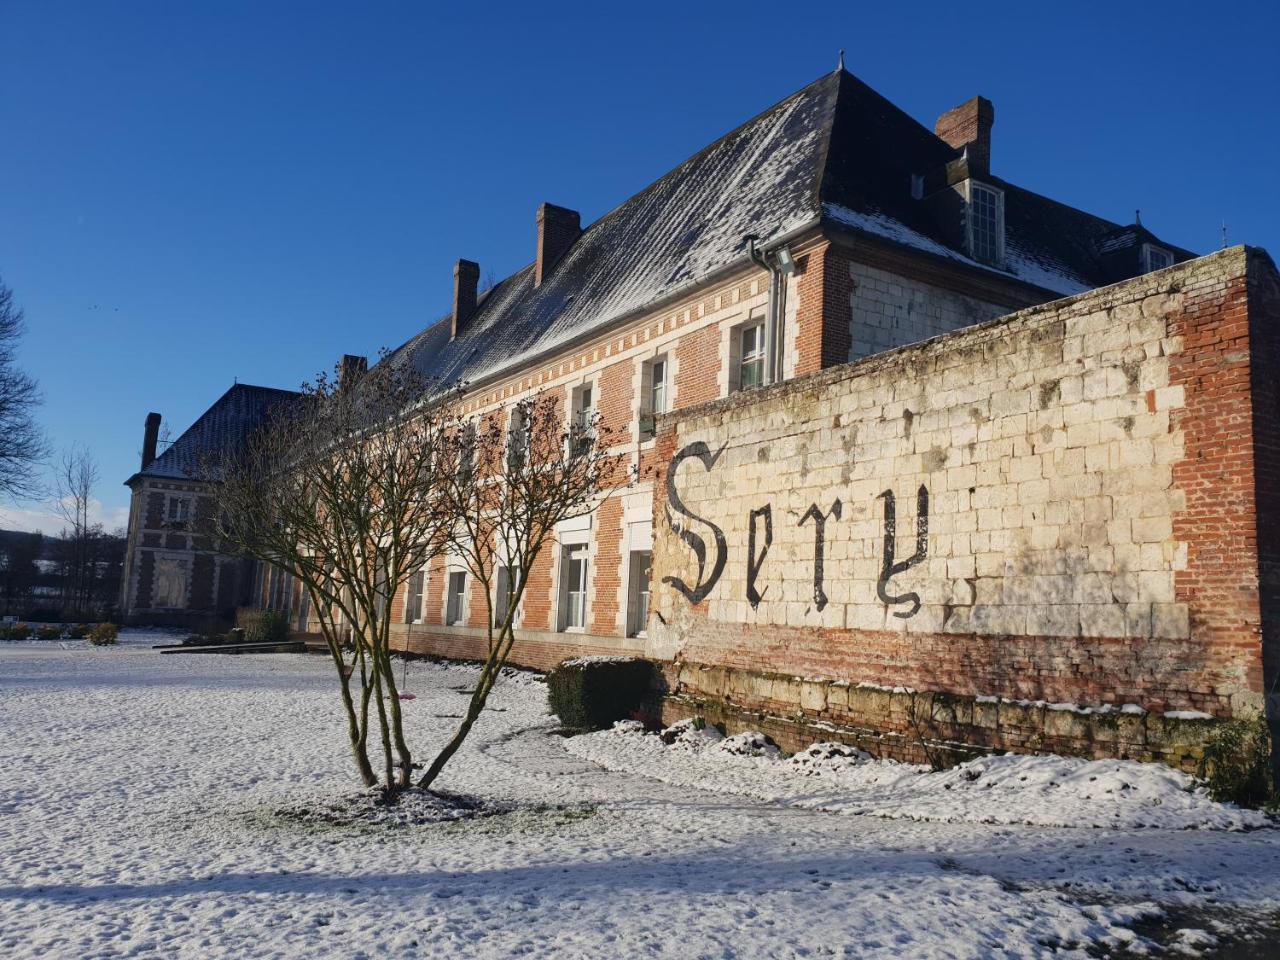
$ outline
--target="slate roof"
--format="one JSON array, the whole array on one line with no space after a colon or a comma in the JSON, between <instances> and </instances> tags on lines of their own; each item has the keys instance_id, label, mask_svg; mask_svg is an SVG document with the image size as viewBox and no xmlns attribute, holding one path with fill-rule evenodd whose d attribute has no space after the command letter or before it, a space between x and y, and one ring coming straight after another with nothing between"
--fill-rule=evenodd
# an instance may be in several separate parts
<instances>
[{"instance_id":1,"label":"slate roof","mask_svg":"<svg viewBox=\"0 0 1280 960\"><path fill-rule=\"evenodd\" d=\"M279 403L290 401L300 396L298 392L237 383L228 390L183 433L149 465L132 476L126 483L131 484L140 477L183 479L196 479L200 476L202 458L208 454L242 444Z\"/></svg>"},{"instance_id":2,"label":"slate roof","mask_svg":"<svg viewBox=\"0 0 1280 960\"><path fill-rule=\"evenodd\" d=\"M910 197L911 176L938 168L962 154L845 70L822 77L721 138L589 226L536 289L532 264L498 283L483 299L456 339L451 340L448 315L389 354L389 363L411 362L423 374L444 383L477 380L521 364L679 292L723 268L746 261L745 236L754 233L762 244L817 223L864 232L939 257L1036 286L1050 299L1114 282L1097 258L1096 243L1119 225L1055 202L993 176L982 178L1005 189L1006 271L980 265L946 242L926 206ZM1194 255L1171 247L1179 261Z\"/></svg>"}]
</instances>

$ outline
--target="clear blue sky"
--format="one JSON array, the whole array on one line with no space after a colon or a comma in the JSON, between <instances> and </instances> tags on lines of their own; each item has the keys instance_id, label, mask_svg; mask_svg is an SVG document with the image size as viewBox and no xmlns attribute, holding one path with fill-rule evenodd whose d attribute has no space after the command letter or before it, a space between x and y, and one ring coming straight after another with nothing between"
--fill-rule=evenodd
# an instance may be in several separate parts
<instances>
[{"instance_id":1,"label":"clear blue sky","mask_svg":"<svg viewBox=\"0 0 1280 960\"><path fill-rule=\"evenodd\" d=\"M1232 241L1262 245L1280 257L1280 186L1276 180L1279 16L1270 3L1052 4L857 3L557 3L87 2L0 0L0 275L26 310L30 328L22 359L47 394L41 417L56 447L86 444L101 462L103 514L113 520L127 501L122 481L135 469L145 413L158 409L178 434L234 381L292 388L345 352L367 353L398 344L448 310L453 260L465 255L499 278L533 259L535 207L544 200L575 208L590 222L723 133L834 67L841 46L852 71L923 122L979 92L996 103L993 168L1008 180L1124 223L1137 207L1156 234L1202 253L1218 247L1223 219ZM9 510L0 525L32 525L32 516Z\"/></svg>"}]
</instances>

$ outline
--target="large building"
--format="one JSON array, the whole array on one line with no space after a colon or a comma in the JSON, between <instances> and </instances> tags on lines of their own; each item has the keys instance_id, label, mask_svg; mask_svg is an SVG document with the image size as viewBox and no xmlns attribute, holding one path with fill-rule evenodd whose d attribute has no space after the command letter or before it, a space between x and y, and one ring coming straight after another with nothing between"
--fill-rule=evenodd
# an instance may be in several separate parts
<instances>
[{"instance_id":1,"label":"large building","mask_svg":"<svg viewBox=\"0 0 1280 960\"><path fill-rule=\"evenodd\" d=\"M382 362L410 364L440 382L466 381L465 409L476 414L538 391L560 396L568 418L597 411L647 480L557 532L557 546L541 555L520 609L513 661L545 669L569 655L635 653L669 662L673 709L735 703L743 724L807 718L853 737L901 734L917 688L967 704L968 718L934 732L938 738L1016 747L1051 741L1064 749L1148 755L1185 763L1185 755L1086 737L1052 739L1041 716L995 733L974 719L975 704L1046 700L1221 716L1260 702L1260 625L1232 638L1243 653L1216 664L1213 680L1186 681L1198 608L1184 598L1188 541L1173 536L1191 496L1175 487L1179 433L1169 369L1179 345L1151 324L1150 296L1176 297L1177 276L1200 277L1192 253L1162 241L1139 223L1121 225L1053 201L995 175L992 103L978 96L941 116L930 131L842 68L810 84L705 148L584 230L576 211L545 203L537 210L534 261L482 293L477 262L457 260L450 315L412 337ZM137 474L126 602L134 616L230 599L195 573L231 563L178 543L163 524L172 500L189 492L182 477L148 468ZM398 648L466 658L483 651L485 605L461 563L443 557L414 577L395 600ZM277 575L256 578L255 600L287 611L301 629L308 613L296 587ZM673 507L706 543L707 570L683 552L665 516ZM912 687L909 709L885 693L881 707L851 706L850 688L876 690ZM1073 429L1099 449L1062 456L1070 471L1056 477L1049 456ZM1111 470L1155 484L1081 499ZM1022 504L1006 470L1025 471L1045 507ZM1101 313L1082 336L1065 337L1076 304ZM1159 638L1162 661L1142 663L1133 641ZM1022 571L995 569L1012 547L1031 552ZM1060 597L1072 578L1095 591L1091 603ZM792 504L812 474L833 489ZM173 570L191 556L185 602ZM745 488L714 472L731 459ZM1255 257L1231 282L1266 273ZM926 559L938 585L913 584ZM1072 537L1104 538L1080 554ZM877 488L855 501L839 487ZM922 656L948 663L946 671L923 668ZM1054 550L1079 568L1058 570ZM835 533L865 525L853 542ZM1143 677L1167 662L1172 676Z\"/></svg>"},{"instance_id":2,"label":"large building","mask_svg":"<svg viewBox=\"0 0 1280 960\"><path fill-rule=\"evenodd\" d=\"M201 627L208 623L232 619L238 606L255 601L254 564L241 558L222 555L201 531L198 519L208 516L212 503L204 477L208 458L241 442L282 402L298 395L293 392L236 383L163 451L159 451L162 416L152 411L145 419L140 469L126 481L131 491L127 549L121 588L121 614L131 622Z\"/></svg>"}]
</instances>

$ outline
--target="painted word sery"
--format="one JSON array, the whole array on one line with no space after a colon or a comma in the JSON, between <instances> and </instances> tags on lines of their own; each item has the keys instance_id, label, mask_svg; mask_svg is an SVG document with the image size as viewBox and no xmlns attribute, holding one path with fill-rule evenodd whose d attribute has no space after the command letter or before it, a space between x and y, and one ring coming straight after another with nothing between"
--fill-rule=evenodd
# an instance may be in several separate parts
<instances>
[{"instance_id":1,"label":"painted word sery","mask_svg":"<svg viewBox=\"0 0 1280 960\"><path fill-rule=\"evenodd\" d=\"M667 473L667 520L673 531L693 552L697 565L697 575L693 585L677 575L664 576L662 582L671 586L694 606L707 598L722 576L727 562L728 546L724 531L717 524L691 511L681 497L676 482L679 467L685 460L697 459L708 473L714 469L725 447L712 452L705 441L697 441L681 449L675 456ZM891 580L925 560L928 555L929 494L926 486L920 485L916 498L916 547L912 556L900 561L896 560L896 499L892 490L885 490L878 497L884 501L883 520L883 560L876 586L877 596L887 606L910 605L904 609L894 610L894 617L905 619L915 616L921 608L921 600L916 592L890 593ZM769 587L760 585L766 559L773 541L773 504L766 504L749 511L746 596L753 609L757 609ZM813 557L813 599L816 610L821 612L829 602L824 587L828 521L841 519L843 502L837 497L828 507L813 502L801 516L798 525L812 524L814 536ZM703 525L710 530L712 558L708 566L708 540L689 526L688 520ZM673 516L673 511L686 519L682 521Z\"/></svg>"}]
</instances>

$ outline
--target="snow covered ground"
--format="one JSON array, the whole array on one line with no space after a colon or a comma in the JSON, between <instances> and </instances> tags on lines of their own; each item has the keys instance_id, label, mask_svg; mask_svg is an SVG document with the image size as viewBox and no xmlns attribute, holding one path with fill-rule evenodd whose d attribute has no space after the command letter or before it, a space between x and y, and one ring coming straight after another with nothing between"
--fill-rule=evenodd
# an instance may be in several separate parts
<instances>
[{"instance_id":1,"label":"snow covered ground","mask_svg":"<svg viewBox=\"0 0 1280 960\"><path fill-rule=\"evenodd\" d=\"M652 736L613 731L567 741L553 734L542 684L525 675L508 678L441 786L510 805L510 812L480 819L402 827L300 823L279 811L352 792L353 781L326 659L306 656L158 655L136 634L114 649L40 642L0 645L0 956L11 957L765 957L1014 957L1128 955L1275 956L1280 939L1280 829L1254 829L1252 816L1209 804L1141 771L1063 766L1053 761L985 761L977 776L934 775L818 755L804 762L735 754L709 743L667 746ZM410 735L422 754L457 722L474 670L415 663L408 665ZM1104 824L1096 827L1030 825L1027 821Z\"/></svg>"}]
</instances>

